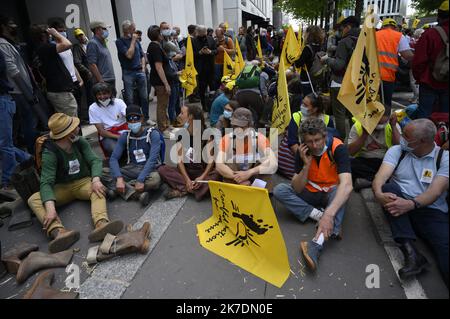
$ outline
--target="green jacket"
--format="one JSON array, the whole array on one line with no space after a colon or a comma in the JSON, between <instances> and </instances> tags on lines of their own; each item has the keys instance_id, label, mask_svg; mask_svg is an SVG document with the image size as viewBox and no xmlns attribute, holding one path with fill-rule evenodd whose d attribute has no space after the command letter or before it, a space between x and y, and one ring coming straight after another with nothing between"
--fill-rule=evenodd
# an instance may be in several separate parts
<instances>
[{"instance_id":1,"label":"green jacket","mask_svg":"<svg viewBox=\"0 0 450 319\"><path fill-rule=\"evenodd\" d=\"M58 163L58 157L54 152L44 149L42 155L42 168L40 180L40 194L43 203L56 200L53 188L57 184L69 183L86 177L101 177L102 173L102 160L95 154L87 141L81 137L77 144L77 146L73 145L73 151L70 155L57 146L56 148L62 163ZM64 167L59 167L60 164Z\"/></svg>"}]
</instances>

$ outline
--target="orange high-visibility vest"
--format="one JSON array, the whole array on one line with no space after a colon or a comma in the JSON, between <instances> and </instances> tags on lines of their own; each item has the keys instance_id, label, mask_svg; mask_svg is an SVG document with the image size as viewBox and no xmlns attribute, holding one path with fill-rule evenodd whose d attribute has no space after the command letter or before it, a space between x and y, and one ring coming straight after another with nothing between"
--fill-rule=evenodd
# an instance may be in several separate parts
<instances>
[{"instance_id":1,"label":"orange high-visibility vest","mask_svg":"<svg viewBox=\"0 0 450 319\"><path fill-rule=\"evenodd\" d=\"M376 32L376 38L378 50L378 56L380 68L381 78L384 81L391 82L395 82L396 77L396 73L399 66L398 59L398 48L402 33L396 31L389 28L386 28Z\"/></svg>"},{"instance_id":2,"label":"orange high-visibility vest","mask_svg":"<svg viewBox=\"0 0 450 319\"><path fill-rule=\"evenodd\" d=\"M308 182L305 187L311 192L317 192L321 191L328 192L333 187L338 185L339 180L336 163L329 156L329 152L325 152L322 156L318 165L316 160L312 158L311 164L308 175ZM335 149L340 145L343 144L341 140L333 137L333 142L331 148L331 153L334 158Z\"/></svg>"}]
</instances>

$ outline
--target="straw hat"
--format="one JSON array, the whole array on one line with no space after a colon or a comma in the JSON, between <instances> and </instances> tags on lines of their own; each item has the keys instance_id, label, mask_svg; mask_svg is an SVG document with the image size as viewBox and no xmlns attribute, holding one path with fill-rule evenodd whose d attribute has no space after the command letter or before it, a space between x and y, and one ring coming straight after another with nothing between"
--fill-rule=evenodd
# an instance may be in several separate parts
<instances>
[{"instance_id":1,"label":"straw hat","mask_svg":"<svg viewBox=\"0 0 450 319\"><path fill-rule=\"evenodd\" d=\"M48 122L48 126L50 130L50 138L56 140L62 139L68 135L72 132L79 126L80 122L79 118L75 117L72 117L62 113L54 113L50 118Z\"/></svg>"}]
</instances>

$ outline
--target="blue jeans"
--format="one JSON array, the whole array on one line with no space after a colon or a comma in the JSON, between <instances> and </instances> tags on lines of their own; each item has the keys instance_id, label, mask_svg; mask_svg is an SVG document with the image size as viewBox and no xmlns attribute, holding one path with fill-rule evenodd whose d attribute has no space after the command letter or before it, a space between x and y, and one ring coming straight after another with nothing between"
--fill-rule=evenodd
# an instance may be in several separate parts
<instances>
[{"instance_id":1,"label":"blue jeans","mask_svg":"<svg viewBox=\"0 0 450 319\"><path fill-rule=\"evenodd\" d=\"M103 138L100 142L103 149L108 157L112 154L117 143L117 139L109 138Z\"/></svg>"},{"instance_id":2,"label":"blue jeans","mask_svg":"<svg viewBox=\"0 0 450 319\"><path fill-rule=\"evenodd\" d=\"M280 202L302 222L305 222L314 208L326 208L331 203L335 196L337 189L336 187L331 191L327 193L321 192L310 192L305 188L302 193L299 194L295 192L291 185L285 184L279 184L274 189L273 193L275 198ZM334 224L333 234L338 235L340 232L345 212L345 206L342 206L338 211L335 217Z\"/></svg>"},{"instance_id":3,"label":"blue jeans","mask_svg":"<svg viewBox=\"0 0 450 319\"><path fill-rule=\"evenodd\" d=\"M1 182L2 186L9 185L11 176L15 167L20 163L30 158L29 154L17 148L13 144L12 132L13 130L13 117L16 111L16 105L13 99L8 95L0 95L0 151L2 162L2 175Z\"/></svg>"},{"instance_id":4,"label":"blue jeans","mask_svg":"<svg viewBox=\"0 0 450 319\"><path fill-rule=\"evenodd\" d=\"M146 74L141 71L135 71L123 70L123 74L124 88L125 94L124 98L127 105L133 104L134 88L135 83L138 90L139 96L139 104L145 119L149 119L149 109L147 87L147 83Z\"/></svg>"},{"instance_id":5,"label":"blue jeans","mask_svg":"<svg viewBox=\"0 0 450 319\"><path fill-rule=\"evenodd\" d=\"M394 240L401 243L402 239L416 240L416 232L422 238L429 243L438 261L439 268L448 284L449 260L449 218L448 213L426 207L413 210L405 214L395 217L385 211L385 214L389 222ZM404 197L399 186L394 183L388 183L382 186L382 191L386 193L392 193L400 197Z\"/></svg>"},{"instance_id":6,"label":"blue jeans","mask_svg":"<svg viewBox=\"0 0 450 319\"><path fill-rule=\"evenodd\" d=\"M173 123L176 119L181 110L180 103L180 84L178 81L174 81L174 82L170 84L171 88L171 93L169 99L168 111L169 119Z\"/></svg>"},{"instance_id":7,"label":"blue jeans","mask_svg":"<svg viewBox=\"0 0 450 319\"><path fill-rule=\"evenodd\" d=\"M449 93L448 89L434 89L424 84L420 84L419 89L419 103L417 111L417 118L429 118L433 110L433 107L436 101L438 101L439 107L439 112L443 112L448 113L449 111Z\"/></svg>"}]
</instances>

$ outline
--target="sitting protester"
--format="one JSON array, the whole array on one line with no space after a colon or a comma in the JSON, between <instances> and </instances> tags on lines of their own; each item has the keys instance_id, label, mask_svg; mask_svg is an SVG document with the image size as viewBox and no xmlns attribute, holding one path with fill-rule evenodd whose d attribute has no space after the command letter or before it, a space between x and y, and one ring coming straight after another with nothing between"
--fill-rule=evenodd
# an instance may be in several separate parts
<instances>
[{"instance_id":1,"label":"sitting protester","mask_svg":"<svg viewBox=\"0 0 450 319\"><path fill-rule=\"evenodd\" d=\"M373 132L369 135L367 131L363 128L360 122L354 119L354 124L350 130L348 142L348 149L350 156L354 156L351 160L352 177L355 191L365 188L371 187L373 179L381 165L386 152L391 146L399 144L400 138L400 129L397 125L397 117L394 112L389 120L388 114L383 116Z\"/></svg>"},{"instance_id":2,"label":"sitting protester","mask_svg":"<svg viewBox=\"0 0 450 319\"><path fill-rule=\"evenodd\" d=\"M280 143L279 156L279 172L288 178L291 179L295 173L295 159L294 154L296 154L300 144L298 134L300 123L305 120L311 118L319 118L325 123L329 134L337 137L337 132L334 128L334 124L330 116L324 113L324 107L322 97L313 93L311 93L304 98L299 111L292 114L292 118L288 126L286 135L285 136Z\"/></svg>"},{"instance_id":3,"label":"sitting protester","mask_svg":"<svg viewBox=\"0 0 450 319\"><path fill-rule=\"evenodd\" d=\"M176 145L177 149L177 168L166 165L160 166L158 170L163 180L170 186L170 191L164 195L168 199L185 196L189 193L194 195L196 200L201 200L209 193L208 180L218 180L219 176L214 168L213 151L213 141L206 143L202 141L202 150L195 150L194 137L194 129L199 125L200 131L195 133L195 138L201 138L204 128L205 128L202 108L195 105L190 105L181 107L181 112L179 116L180 121L184 123L184 127L189 134L181 135ZM209 157L207 163L203 160L201 152L205 146ZM198 124L193 124L195 120ZM189 140L183 140L184 137Z\"/></svg>"},{"instance_id":4,"label":"sitting protester","mask_svg":"<svg viewBox=\"0 0 450 319\"><path fill-rule=\"evenodd\" d=\"M345 205L352 190L352 184L350 162L347 149L340 140L328 134L325 124L321 119L311 118L302 122L299 131L299 137L303 143L299 145L296 154L296 173L292 179L291 184L278 184L274 190L274 196L279 201L303 223L309 218L319 222L317 231L313 240L308 242L301 241L301 250L308 266L312 271L318 267L318 259L324 245L324 241L330 238L340 239L342 224L345 212Z\"/></svg>"},{"instance_id":5,"label":"sitting protester","mask_svg":"<svg viewBox=\"0 0 450 319\"><path fill-rule=\"evenodd\" d=\"M95 102L89 107L89 114L90 124L95 125L99 136L100 145L107 159L111 155L122 132L128 129L127 123L125 117L126 104L120 99L112 97L112 87L106 83L98 83L93 86L93 94L95 98Z\"/></svg>"},{"instance_id":6,"label":"sitting protester","mask_svg":"<svg viewBox=\"0 0 450 319\"><path fill-rule=\"evenodd\" d=\"M126 110L126 119L130 130L122 133L110 158L110 171L113 178L116 179L115 190L120 196L126 200L130 198L140 200L143 206L147 206L149 199L149 191L159 189L161 182L157 169L163 162L165 149L161 134L157 129L151 128L146 129L143 126L145 119L140 107L136 105L129 105ZM127 160L125 165L121 167L119 162L124 154ZM111 180L108 179L108 187L114 188L111 184ZM106 181L107 174L104 177Z\"/></svg>"},{"instance_id":7,"label":"sitting protester","mask_svg":"<svg viewBox=\"0 0 450 319\"><path fill-rule=\"evenodd\" d=\"M209 115L211 128L212 127L214 127L219 119L219 117L223 114L225 105L227 105L232 98L233 96L233 87L232 82L228 82L223 88L223 93L216 97L212 103L210 113Z\"/></svg>"},{"instance_id":8,"label":"sitting protester","mask_svg":"<svg viewBox=\"0 0 450 319\"><path fill-rule=\"evenodd\" d=\"M415 248L414 243L418 235L430 244L446 284L448 287L449 257L449 228L448 205L447 201L449 180L449 152L442 149L435 144L436 127L429 119L418 119L409 123L405 128L399 145L391 147L387 152L380 168L373 182L373 189L375 196L384 209L391 228L394 240L399 244L405 258L405 266L398 271L400 278L405 279L421 273L428 264L427 259Z\"/></svg>"},{"instance_id":9,"label":"sitting protester","mask_svg":"<svg viewBox=\"0 0 450 319\"><path fill-rule=\"evenodd\" d=\"M231 118L234 111L239 108L239 106L238 102L234 100L231 100L225 105L223 113L219 118L215 126L217 129L221 130L223 136L226 128L231 128Z\"/></svg>"},{"instance_id":10,"label":"sitting protester","mask_svg":"<svg viewBox=\"0 0 450 319\"><path fill-rule=\"evenodd\" d=\"M225 134L222 138L219 147L219 152L216 161L217 170L221 175L225 182L249 186L257 179L263 180L270 192L272 186L271 179L271 175L275 173L277 169L277 164L276 157L271 147L269 140L262 134L255 131L253 124L252 111L241 107L234 111L230 121L233 131Z\"/></svg>"},{"instance_id":11,"label":"sitting protester","mask_svg":"<svg viewBox=\"0 0 450 319\"><path fill-rule=\"evenodd\" d=\"M52 240L49 244L49 252L54 253L65 250L77 241L80 235L79 231L66 230L62 224L55 207L67 204L75 200L90 200L92 218L96 229L89 236L90 242L101 241L108 233L116 235L123 229L123 223L119 221L110 222L107 213L105 194L105 188L100 179L102 172L102 160L96 156L89 144L84 138L79 136L79 128L80 120L75 117L71 117L62 113L56 113L49 118L48 126L50 130L49 139L45 142L42 154L42 167L40 179L40 191L32 195L27 202L29 206L43 225L44 230Z\"/></svg>"}]
</instances>

